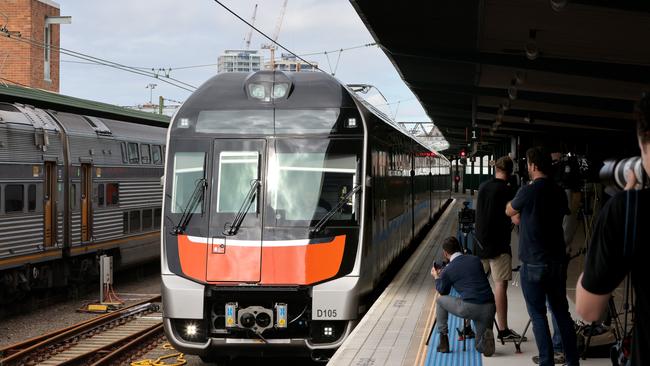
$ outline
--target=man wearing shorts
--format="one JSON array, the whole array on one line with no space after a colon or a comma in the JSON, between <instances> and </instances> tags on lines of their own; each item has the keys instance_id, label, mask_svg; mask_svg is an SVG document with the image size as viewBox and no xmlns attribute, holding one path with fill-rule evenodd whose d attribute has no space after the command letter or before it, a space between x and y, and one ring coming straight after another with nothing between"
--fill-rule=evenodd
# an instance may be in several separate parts
<instances>
[{"instance_id":1,"label":"man wearing shorts","mask_svg":"<svg viewBox=\"0 0 650 366\"><path fill-rule=\"evenodd\" d=\"M490 272L494 283L494 293L495 297L498 328L498 337L506 341L517 341L522 337L508 327L507 318L507 285L512 276L512 264L510 243L512 226L511 220L505 213L506 204L515 196L515 188L509 185L508 181L513 169L513 162L507 155L498 159L495 164L495 177L483 183L479 188L477 199L476 232L475 237L477 241L476 254L480 257L485 271Z\"/></svg>"}]
</instances>

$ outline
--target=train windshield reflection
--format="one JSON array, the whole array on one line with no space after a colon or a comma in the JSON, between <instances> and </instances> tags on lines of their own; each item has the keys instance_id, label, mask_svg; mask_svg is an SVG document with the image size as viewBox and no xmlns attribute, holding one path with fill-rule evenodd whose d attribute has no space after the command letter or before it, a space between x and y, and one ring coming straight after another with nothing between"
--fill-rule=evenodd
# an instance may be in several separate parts
<instances>
[{"instance_id":1,"label":"train windshield reflection","mask_svg":"<svg viewBox=\"0 0 650 366\"><path fill-rule=\"evenodd\" d=\"M281 226L308 225L311 221L321 219L355 186L357 161L355 155L350 155L319 152L295 152L283 153L279 152L269 168L270 200L275 217L276 225ZM332 221L341 220L348 221L354 219L355 207L354 196L350 201L332 217Z\"/></svg>"}]
</instances>

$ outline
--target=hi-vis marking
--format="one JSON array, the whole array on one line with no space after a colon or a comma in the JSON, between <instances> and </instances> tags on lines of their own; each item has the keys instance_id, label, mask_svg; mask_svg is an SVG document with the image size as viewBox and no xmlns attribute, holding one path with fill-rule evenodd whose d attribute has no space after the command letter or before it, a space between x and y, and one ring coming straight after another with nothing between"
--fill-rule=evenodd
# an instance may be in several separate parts
<instances>
[{"instance_id":1,"label":"hi-vis marking","mask_svg":"<svg viewBox=\"0 0 650 366\"><path fill-rule=\"evenodd\" d=\"M188 238L192 243L199 244L205 244L222 245L225 243L227 247L260 247L260 240L227 240L227 242L222 238L216 238L212 239L204 237L188 236ZM261 242L261 247L278 247L301 246L305 246L310 244L309 239L299 239L295 240L262 241Z\"/></svg>"}]
</instances>

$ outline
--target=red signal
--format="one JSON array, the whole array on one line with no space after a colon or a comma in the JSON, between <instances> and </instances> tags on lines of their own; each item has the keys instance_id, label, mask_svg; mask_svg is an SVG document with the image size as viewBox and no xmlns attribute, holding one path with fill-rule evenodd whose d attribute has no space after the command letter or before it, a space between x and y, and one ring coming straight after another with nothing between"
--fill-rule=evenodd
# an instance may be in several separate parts
<instances>
[{"instance_id":1,"label":"red signal","mask_svg":"<svg viewBox=\"0 0 650 366\"><path fill-rule=\"evenodd\" d=\"M465 150L461 150L460 153L461 158L465 158L466 157L466 153Z\"/></svg>"}]
</instances>

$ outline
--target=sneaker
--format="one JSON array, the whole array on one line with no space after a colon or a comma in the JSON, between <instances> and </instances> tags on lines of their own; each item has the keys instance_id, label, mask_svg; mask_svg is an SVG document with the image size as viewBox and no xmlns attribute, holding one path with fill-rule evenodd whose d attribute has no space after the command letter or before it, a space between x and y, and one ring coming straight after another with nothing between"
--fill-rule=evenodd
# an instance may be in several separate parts
<instances>
[{"instance_id":1,"label":"sneaker","mask_svg":"<svg viewBox=\"0 0 650 366\"><path fill-rule=\"evenodd\" d=\"M486 329L481 340L481 352L484 356L489 357L493 355L495 351L495 343L494 334L492 330L490 329Z\"/></svg>"},{"instance_id":2,"label":"sneaker","mask_svg":"<svg viewBox=\"0 0 650 366\"><path fill-rule=\"evenodd\" d=\"M439 343L437 348L437 352L444 353L450 353L448 335L446 334L440 334L440 338Z\"/></svg>"},{"instance_id":3,"label":"sneaker","mask_svg":"<svg viewBox=\"0 0 650 366\"><path fill-rule=\"evenodd\" d=\"M504 342L522 342L527 341L527 337L523 337L514 331L515 330L509 329L505 329L507 330L499 330L498 334L498 338Z\"/></svg>"},{"instance_id":4,"label":"sneaker","mask_svg":"<svg viewBox=\"0 0 650 366\"><path fill-rule=\"evenodd\" d=\"M563 353L559 352L554 352L554 364L565 364L565 357ZM536 364L539 364L540 362L540 357L537 355L532 357L532 361Z\"/></svg>"}]
</instances>

